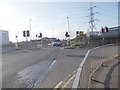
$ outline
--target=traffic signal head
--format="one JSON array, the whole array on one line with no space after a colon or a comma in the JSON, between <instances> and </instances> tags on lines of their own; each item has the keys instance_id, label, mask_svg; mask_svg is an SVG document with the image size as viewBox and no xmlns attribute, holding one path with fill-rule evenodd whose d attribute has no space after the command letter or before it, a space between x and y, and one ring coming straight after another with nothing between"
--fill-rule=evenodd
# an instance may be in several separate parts
<instances>
[{"instance_id":1,"label":"traffic signal head","mask_svg":"<svg viewBox=\"0 0 120 90\"><path fill-rule=\"evenodd\" d=\"M39 33L41 34L37 37L41 38L42 37L42 33Z\"/></svg>"},{"instance_id":2,"label":"traffic signal head","mask_svg":"<svg viewBox=\"0 0 120 90\"><path fill-rule=\"evenodd\" d=\"M18 38L18 35L14 36L17 38Z\"/></svg>"},{"instance_id":3,"label":"traffic signal head","mask_svg":"<svg viewBox=\"0 0 120 90\"><path fill-rule=\"evenodd\" d=\"M37 38L37 33L36 36Z\"/></svg>"},{"instance_id":4,"label":"traffic signal head","mask_svg":"<svg viewBox=\"0 0 120 90\"><path fill-rule=\"evenodd\" d=\"M103 33L105 33L105 31L103 27L101 29L102 34Z\"/></svg>"},{"instance_id":5,"label":"traffic signal head","mask_svg":"<svg viewBox=\"0 0 120 90\"><path fill-rule=\"evenodd\" d=\"M29 37L30 36L29 29L27 32L27 37Z\"/></svg>"},{"instance_id":6,"label":"traffic signal head","mask_svg":"<svg viewBox=\"0 0 120 90\"><path fill-rule=\"evenodd\" d=\"M66 32L65 35L67 37L69 37L68 32Z\"/></svg>"},{"instance_id":7,"label":"traffic signal head","mask_svg":"<svg viewBox=\"0 0 120 90\"><path fill-rule=\"evenodd\" d=\"M23 31L23 37L26 37L25 31Z\"/></svg>"},{"instance_id":8,"label":"traffic signal head","mask_svg":"<svg viewBox=\"0 0 120 90\"><path fill-rule=\"evenodd\" d=\"M42 33L40 33L40 37L42 37Z\"/></svg>"},{"instance_id":9,"label":"traffic signal head","mask_svg":"<svg viewBox=\"0 0 120 90\"><path fill-rule=\"evenodd\" d=\"M80 32L78 31L76 31L76 35L79 35Z\"/></svg>"},{"instance_id":10,"label":"traffic signal head","mask_svg":"<svg viewBox=\"0 0 120 90\"><path fill-rule=\"evenodd\" d=\"M108 32L108 27L106 25L105 28L106 32Z\"/></svg>"}]
</instances>

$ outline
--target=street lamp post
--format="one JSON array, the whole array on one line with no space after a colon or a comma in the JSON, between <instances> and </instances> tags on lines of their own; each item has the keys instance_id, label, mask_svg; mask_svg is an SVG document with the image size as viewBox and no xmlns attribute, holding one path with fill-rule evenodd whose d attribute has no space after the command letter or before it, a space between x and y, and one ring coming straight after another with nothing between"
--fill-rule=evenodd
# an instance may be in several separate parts
<instances>
[{"instance_id":1,"label":"street lamp post","mask_svg":"<svg viewBox=\"0 0 120 90\"><path fill-rule=\"evenodd\" d=\"M67 17L68 25L68 33L69 31L69 17Z\"/></svg>"},{"instance_id":2,"label":"street lamp post","mask_svg":"<svg viewBox=\"0 0 120 90\"><path fill-rule=\"evenodd\" d=\"M69 33L69 28L70 30L69 25L69 17L67 17L68 27L68 35ZM70 40L69 41L68 39L69 47L70 45ZM70 39L70 35L69 34L69 39Z\"/></svg>"},{"instance_id":3,"label":"street lamp post","mask_svg":"<svg viewBox=\"0 0 120 90\"><path fill-rule=\"evenodd\" d=\"M30 42L31 40L31 20L33 19L29 19L29 23L30 35Z\"/></svg>"}]
</instances>

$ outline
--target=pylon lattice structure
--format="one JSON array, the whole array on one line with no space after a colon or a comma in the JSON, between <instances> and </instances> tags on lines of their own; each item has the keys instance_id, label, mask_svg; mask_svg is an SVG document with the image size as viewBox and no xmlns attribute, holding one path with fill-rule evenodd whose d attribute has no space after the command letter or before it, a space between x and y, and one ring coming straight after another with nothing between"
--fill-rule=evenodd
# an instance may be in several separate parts
<instances>
[{"instance_id":1,"label":"pylon lattice structure","mask_svg":"<svg viewBox=\"0 0 120 90\"><path fill-rule=\"evenodd\" d=\"M90 11L89 20L89 27L87 31L88 35L90 35L90 31L93 36L94 29L96 32L97 30L95 26L95 21L99 21L99 20L94 18L94 15L98 13L99 12L94 12L94 8L97 6L93 6L92 3L92 1L90 4L90 8L88 10Z\"/></svg>"}]
</instances>

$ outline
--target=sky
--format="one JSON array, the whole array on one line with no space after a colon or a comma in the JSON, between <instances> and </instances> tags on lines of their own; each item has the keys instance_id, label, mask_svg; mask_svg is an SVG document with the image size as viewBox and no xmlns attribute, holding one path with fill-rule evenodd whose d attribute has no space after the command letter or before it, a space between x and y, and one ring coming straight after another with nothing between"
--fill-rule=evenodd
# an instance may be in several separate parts
<instances>
[{"instance_id":1,"label":"sky","mask_svg":"<svg viewBox=\"0 0 120 90\"><path fill-rule=\"evenodd\" d=\"M54 37L62 39L66 38L65 37L65 32L68 31L68 21L67 17L69 17L69 24L70 28L69 33L71 38L74 38L76 35L76 31L83 31L87 32L87 31L89 27L89 19L88 17L90 13L90 11L88 10L90 6L90 2L75 2L76 0L73 2L68 1L66 2L44 2L32 1L20 2L16 2L13 0L13 2L8 2L5 0L0 2L0 29L3 30L8 30L9 32L9 40L13 42L16 42L15 35L18 35L18 41L25 41L25 39L23 36L23 31L25 30L29 30L30 28L30 18L31 20L31 39L36 39L36 34L38 34L41 32L43 35L43 37ZM93 2L93 6L97 6L94 8L94 12L99 12L99 14L95 14L94 17L94 18L100 20L98 21L94 22L98 32L100 30L101 26L109 26L107 27L117 26L118 24L118 2Z\"/></svg>"}]
</instances>

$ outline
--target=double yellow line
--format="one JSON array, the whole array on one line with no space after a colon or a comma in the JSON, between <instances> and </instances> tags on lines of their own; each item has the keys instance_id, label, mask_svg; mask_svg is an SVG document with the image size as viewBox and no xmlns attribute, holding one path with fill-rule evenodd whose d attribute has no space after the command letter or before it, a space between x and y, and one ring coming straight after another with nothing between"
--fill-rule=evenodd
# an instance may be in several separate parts
<instances>
[{"instance_id":1,"label":"double yellow line","mask_svg":"<svg viewBox=\"0 0 120 90\"><path fill-rule=\"evenodd\" d=\"M74 71L71 75L69 75L67 77L63 79L63 81L61 81L55 86L54 90L63 90L64 88L67 88L67 87L73 79L75 78L77 70ZM64 80L66 80L67 78L69 78L65 83ZM70 77L70 78L69 77Z\"/></svg>"}]
</instances>

